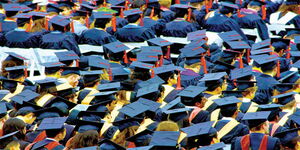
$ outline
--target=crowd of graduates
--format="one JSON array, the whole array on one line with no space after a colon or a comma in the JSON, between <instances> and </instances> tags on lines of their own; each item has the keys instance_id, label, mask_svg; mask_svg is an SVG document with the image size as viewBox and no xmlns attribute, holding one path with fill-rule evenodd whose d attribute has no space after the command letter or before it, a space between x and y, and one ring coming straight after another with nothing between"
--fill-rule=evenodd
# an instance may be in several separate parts
<instances>
[{"instance_id":1,"label":"crowd of graduates","mask_svg":"<svg viewBox=\"0 0 300 150\"><path fill-rule=\"evenodd\" d=\"M300 0L294 0L173 0L56 0L2 0L0 10L0 52L2 57L1 64L0 89L0 150L124 150L228 150L300 150L300 71ZM55 51L55 61L45 58L37 62L43 69L38 71L30 70L30 59L22 55L28 49L36 49L43 54L43 49ZM35 76L29 78L29 73Z\"/></svg>"}]
</instances>

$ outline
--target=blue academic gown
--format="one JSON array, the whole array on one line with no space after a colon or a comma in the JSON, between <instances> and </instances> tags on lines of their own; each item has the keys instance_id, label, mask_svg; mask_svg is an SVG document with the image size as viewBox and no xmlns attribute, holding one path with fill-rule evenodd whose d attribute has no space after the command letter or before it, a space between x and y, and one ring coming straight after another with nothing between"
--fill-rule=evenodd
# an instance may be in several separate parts
<instances>
[{"instance_id":1,"label":"blue academic gown","mask_svg":"<svg viewBox=\"0 0 300 150\"><path fill-rule=\"evenodd\" d=\"M208 30L206 31L217 32L222 32L235 31L239 33L243 38L243 40L247 41L247 38L243 32L240 28L238 24L235 20L224 15L223 14L215 13L216 14L212 17L208 18L206 22L205 27Z\"/></svg>"},{"instance_id":2,"label":"blue academic gown","mask_svg":"<svg viewBox=\"0 0 300 150\"><path fill-rule=\"evenodd\" d=\"M15 29L16 27L17 29L17 23L13 21L5 21L5 20L1 22L1 31L0 29L1 33L6 33Z\"/></svg>"},{"instance_id":3,"label":"blue academic gown","mask_svg":"<svg viewBox=\"0 0 300 150\"><path fill-rule=\"evenodd\" d=\"M156 21L152 19L149 17L144 17L143 21L144 25L143 27L145 27L152 30L157 36L161 35L162 29L164 26L164 25L163 21L160 20Z\"/></svg>"},{"instance_id":4,"label":"blue academic gown","mask_svg":"<svg viewBox=\"0 0 300 150\"><path fill-rule=\"evenodd\" d=\"M51 140L47 138L34 144L31 148L31 150L38 149L46 148L44 147L51 143L54 141L52 140ZM50 150L63 150L64 148L64 146L63 145L59 145L57 146Z\"/></svg>"},{"instance_id":5,"label":"blue academic gown","mask_svg":"<svg viewBox=\"0 0 300 150\"><path fill-rule=\"evenodd\" d=\"M186 21L182 18L178 18L166 24L164 30L163 28L162 34L163 36L176 37L186 37L189 32L193 32L197 30L197 29L194 24Z\"/></svg>"},{"instance_id":6,"label":"blue academic gown","mask_svg":"<svg viewBox=\"0 0 300 150\"><path fill-rule=\"evenodd\" d=\"M203 28L205 24L205 20L206 12L202 10L198 11L199 10L194 10L193 13L195 17L196 21L201 29L202 28Z\"/></svg>"},{"instance_id":7,"label":"blue academic gown","mask_svg":"<svg viewBox=\"0 0 300 150\"><path fill-rule=\"evenodd\" d=\"M256 76L257 85L258 89L253 100L252 101L258 104L266 104L270 102L273 95L273 91L275 86L275 84L279 83L275 78L269 75L263 74L259 74L261 75Z\"/></svg>"},{"instance_id":8,"label":"blue academic gown","mask_svg":"<svg viewBox=\"0 0 300 150\"><path fill-rule=\"evenodd\" d=\"M241 124L239 124L232 129L231 131L221 138L221 142L224 142L225 144L229 144L233 142L234 142L235 139L240 136L245 136L243 135L249 134L249 130L247 126L243 124L239 123ZM215 128L218 132L219 131L229 122L231 121L229 120L221 119L223 120L220 120L216 123Z\"/></svg>"},{"instance_id":9,"label":"blue academic gown","mask_svg":"<svg viewBox=\"0 0 300 150\"><path fill-rule=\"evenodd\" d=\"M250 136L250 148L253 150L258 150L261 142L264 135L265 134L259 133L251 133ZM276 138L269 136L268 139L267 146L267 150L280 150L280 142L278 138ZM231 145L231 150L241 150L241 138L243 137L238 137Z\"/></svg>"},{"instance_id":10,"label":"blue academic gown","mask_svg":"<svg viewBox=\"0 0 300 150\"><path fill-rule=\"evenodd\" d=\"M170 22L175 19L175 13L172 11L168 9L162 9L161 13L161 17L164 22L166 23Z\"/></svg>"},{"instance_id":11,"label":"blue academic gown","mask_svg":"<svg viewBox=\"0 0 300 150\"><path fill-rule=\"evenodd\" d=\"M5 34L5 39L6 41L5 46L12 48L37 48L39 45L40 36L37 35L32 33L26 32L25 30L16 28L15 30L9 31L9 32Z\"/></svg>"},{"instance_id":12,"label":"blue academic gown","mask_svg":"<svg viewBox=\"0 0 300 150\"><path fill-rule=\"evenodd\" d=\"M116 26L117 28L121 28L128 24L128 21L126 19L118 17L116 17ZM110 34L113 35L114 33L113 28L112 27L108 27L107 29L106 27L106 31Z\"/></svg>"},{"instance_id":13,"label":"blue academic gown","mask_svg":"<svg viewBox=\"0 0 300 150\"><path fill-rule=\"evenodd\" d=\"M58 31L54 31L52 32L51 32L42 36L41 39L41 41L39 47L45 49L66 49L70 51L74 51L77 55L81 55L80 52L78 45L73 35L72 35L68 33L63 33Z\"/></svg>"},{"instance_id":14,"label":"blue academic gown","mask_svg":"<svg viewBox=\"0 0 300 150\"><path fill-rule=\"evenodd\" d=\"M155 38L155 35L152 30L147 28L143 27L133 24L129 24L119 29L118 28L114 35L119 41L124 42L143 42L150 39Z\"/></svg>"},{"instance_id":15,"label":"blue academic gown","mask_svg":"<svg viewBox=\"0 0 300 150\"><path fill-rule=\"evenodd\" d=\"M100 45L98 46L104 45L118 40L113 36L108 33L104 30L96 28L95 28L84 31L79 37L78 42L80 44L98 45Z\"/></svg>"},{"instance_id":16,"label":"blue academic gown","mask_svg":"<svg viewBox=\"0 0 300 150\"><path fill-rule=\"evenodd\" d=\"M261 39L264 40L269 39L268 30L268 29L265 23L259 15L255 12L251 10L247 9L242 9L241 12L242 17L238 17L238 15L237 14L233 15L232 19L236 20L241 28L250 29L254 29L256 28Z\"/></svg>"}]
</instances>

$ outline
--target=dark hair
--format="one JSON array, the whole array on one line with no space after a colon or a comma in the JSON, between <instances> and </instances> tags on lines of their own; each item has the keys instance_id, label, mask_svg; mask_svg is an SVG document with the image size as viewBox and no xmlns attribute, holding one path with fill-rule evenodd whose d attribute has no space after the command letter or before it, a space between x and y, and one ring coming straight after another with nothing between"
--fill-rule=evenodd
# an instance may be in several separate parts
<instances>
[{"instance_id":1,"label":"dark hair","mask_svg":"<svg viewBox=\"0 0 300 150\"><path fill-rule=\"evenodd\" d=\"M135 79L145 81L151 78L150 72L145 72L133 71L131 78L131 79Z\"/></svg>"},{"instance_id":2,"label":"dark hair","mask_svg":"<svg viewBox=\"0 0 300 150\"><path fill-rule=\"evenodd\" d=\"M94 27L99 28L105 28L107 23L109 23L111 19L105 18L107 19L96 19L94 25Z\"/></svg>"},{"instance_id":3,"label":"dark hair","mask_svg":"<svg viewBox=\"0 0 300 150\"><path fill-rule=\"evenodd\" d=\"M53 29L54 31L67 32L70 30L70 26L68 25L67 24L66 28L55 24L52 24ZM65 31L65 29L66 29L66 30Z\"/></svg>"},{"instance_id":4,"label":"dark hair","mask_svg":"<svg viewBox=\"0 0 300 150\"><path fill-rule=\"evenodd\" d=\"M150 16L153 8L147 8L146 10L145 8L144 15L145 16ZM154 8L154 15L153 13L154 16L158 15L159 19L161 17L160 14L161 10L160 12L160 9Z\"/></svg>"},{"instance_id":5,"label":"dark hair","mask_svg":"<svg viewBox=\"0 0 300 150\"><path fill-rule=\"evenodd\" d=\"M62 129L55 129L45 130L46 134L48 138L53 138L59 134L65 131L65 128L60 128Z\"/></svg>"},{"instance_id":6,"label":"dark hair","mask_svg":"<svg viewBox=\"0 0 300 150\"><path fill-rule=\"evenodd\" d=\"M162 74L158 74L158 75L161 79L165 81L166 84L170 78L174 78L174 72L172 71L169 72L163 73Z\"/></svg>"},{"instance_id":7,"label":"dark hair","mask_svg":"<svg viewBox=\"0 0 300 150\"><path fill-rule=\"evenodd\" d=\"M99 135L97 131L93 130L88 130L90 131L84 131L86 132L76 134L73 138L70 148L74 149L78 148L82 148L86 147L95 146L98 144Z\"/></svg>"},{"instance_id":8,"label":"dark hair","mask_svg":"<svg viewBox=\"0 0 300 150\"><path fill-rule=\"evenodd\" d=\"M145 2L142 0L134 0L131 5L131 8L141 8L144 4L145 6Z\"/></svg>"},{"instance_id":9,"label":"dark hair","mask_svg":"<svg viewBox=\"0 0 300 150\"><path fill-rule=\"evenodd\" d=\"M217 81L213 80L215 81L205 81L205 86L207 87L207 91L213 91L217 88L222 86L223 84L223 79L221 79Z\"/></svg>"},{"instance_id":10,"label":"dark hair","mask_svg":"<svg viewBox=\"0 0 300 150\"><path fill-rule=\"evenodd\" d=\"M4 123L3 128L3 135L4 135L17 131L18 131L20 132L16 134L16 137L20 140L24 140L25 138L25 134L23 132L24 128L26 128L26 123L22 120L18 118L11 118L9 119Z\"/></svg>"},{"instance_id":11,"label":"dark hair","mask_svg":"<svg viewBox=\"0 0 300 150\"><path fill-rule=\"evenodd\" d=\"M6 11L5 14L7 18L15 16L18 12L19 11Z\"/></svg>"},{"instance_id":12,"label":"dark hair","mask_svg":"<svg viewBox=\"0 0 300 150\"><path fill-rule=\"evenodd\" d=\"M230 105L223 106L222 105L221 110L220 112L223 117L232 117L237 110L237 104L232 104Z\"/></svg>"},{"instance_id":13,"label":"dark hair","mask_svg":"<svg viewBox=\"0 0 300 150\"><path fill-rule=\"evenodd\" d=\"M17 22L17 26L19 27L23 27L26 23L30 23L28 22L31 20L27 19L18 18L16 22Z\"/></svg>"},{"instance_id":14,"label":"dark hair","mask_svg":"<svg viewBox=\"0 0 300 150\"><path fill-rule=\"evenodd\" d=\"M131 15L126 17L129 23L133 23L137 22L140 18L140 15L138 14L134 15Z\"/></svg>"},{"instance_id":15,"label":"dark hair","mask_svg":"<svg viewBox=\"0 0 300 150\"><path fill-rule=\"evenodd\" d=\"M276 67L276 63L274 61L272 62L261 65L260 66L262 71L265 72L271 71Z\"/></svg>"}]
</instances>

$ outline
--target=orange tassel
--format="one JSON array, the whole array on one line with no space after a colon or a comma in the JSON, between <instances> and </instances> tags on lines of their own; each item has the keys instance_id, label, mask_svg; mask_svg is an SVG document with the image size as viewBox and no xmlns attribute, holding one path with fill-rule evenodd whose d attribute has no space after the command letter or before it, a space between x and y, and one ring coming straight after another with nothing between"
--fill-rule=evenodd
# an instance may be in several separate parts
<instances>
[{"instance_id":1,"label":"orange tassel","mask_svg":"<svg viewBox=\"0 0 300 150\"><path fill-rule=\"evenodd\" d=\"M247 49L246 54L247 52L246 59L247 57L247 62L250 63L250 49Z\"/></svg>"},{"instance_id":2,"label":"orange tassel","mask_svg":"<svg viewBox=\"0 0 300 150\"><path fill-rule=\"evenodd\" d=\"M180 0L175 0L175 4L180 4Z\"/></svg>"},{"instance_id":3,"label":"orange tassel","mask_svg":"<svg viewBox=\"0 0 300 150\"><path fill-rule=\"evenodd\" d=\"M287 59L290 59L290 46L289 46L286 52L287 53L286 56Z\"/></svg>"},{"instance_id":4,"label":"orange tassel","mask_svg":"<svg viewBox=\"0 0 300 150\"><path fill-rule=\"evenodd\" d=\"M29 24L26 30L26 32L30 32L32 28L33 21L31 17L29 23Z\"/></svg>"},{"instance_id":5,"label":"orange tassel","mask_svg":"<svg viewBox=\"0 0 300 150\"><path fill-rule=\"evenodd\" d=\"M125 50L124 53L123 59L125 64L128 64L129 63L128 60L127 54Z\"/></svg>"},{"instance_id":6,"label":"orange tassel","mask_svg":"<svg viewBox=\"0 0 300 150\"><path fill-rule=\"evenodd\" d=\"M79 67L79 60L78 59L74 62L76 62L76 67Z\"/></svg>"},{"instance_id":7,"label":"orange tassel","mask_svg":"<svg viewBox=\"0 0 300 150\"><path fill-rule=\"evenodd\" d=\"M82 4L82 0L79 0L79 4Z\"/></svg>"},{"instance_id":8,"label":"orange tassel","mask_svg":"<svg viewBox=\"0 0 300 150\"><path fill-rule=\"evenodd\" d=\"M209 13L209 4L208 0L205 0L205 3L206 13Z\"/></svg>"},{"instance_id":9,"label":"orange tassel","mask_svg":"<svg viewBox=\"0 0 300 150\"><path fill-rule=\"evenodd\" d=\"M163 64L163 60L164 61L163 55L161 55L160 60L160 66L164 65Z\"/></svg>"},{"instance_id":10,"label":"orange tassel","mask_svg":"<svg viewBox=\"0 0 300 150\"><path fill-rule=\"evenodd\" d=\"M0 23L0 32L2 32L2 23Z\"/></svg>"},{"instance_id":11,"label":"orange tassel","mask_svg":"<svg viewBox=\"0 0 300 150\"><path fill-rule=\"evenodd\" d=\"M107 4L106 0L104 0L103 5L104 8L105 6L106 8Z\"/></svg>"},{"instance_id":12,"label":"orange tassel","mask_svg":"<svg viewBox=\"0 0 300 150\"><path fill-rule=\"evenodd\" d=\"M243 59L242 58L242 54L240 54L239 59L239 68L244 68Z\"/></svg>"},{"instance_id":13,"label":"orange tassel","mask_svg":"<svg viewBox=\"0 0 300 150\"><path fill-rule=\"evenodd\" d=\"M177 81L176 90L181 90L182 89L181 84L181 77L180 70L178 74Z\"/></svg>"},{"instance_id":14,"label":"orange tassel","mask_svg":"<svg viewBox=\"0 0 300 150\"><path fill-rule=\"evenodd\" d=\"M26 79L28 76L27 68L24 69L24 75ZM26 64L25 62L25 66L28 66L27 62Z\"/></svg>"},{"instance_id":15,"label":"orange tassel","mask_svg":"<svg viewBox=\"0 0 300 150\"><path fill-rule=\"evenodd\" d=\"M140 17L140 26L144 26L143 18L143 14L141 14Z\"/></svg>"},{"instance_id":16,"label":"orange tassel","mask_svg":"<svg viewBox=\"0 0 300 150\"><path fill-rule=\"evenodd\" d=\"M152 68L151 70L151 78L154 78L155 76L154 70Z\"/></svg>"},{"instance_id":17,"label":"orange tassel","mask_svg":"<svg viewBox=\"0 0 300 150\"><path fill-rule=\"evenodd\" d=\"M187 21L190 22L191 21L192 9L190 7L188 10L188 16Z\"/></svg>"},{"instance_id":18,"label":"orange tassel","mask_svg":"<svg viewBox=\"0 0 300 150\"><path fill-rule=\"evenodd\" d=\"M167 47L166 59L170 59L171 51L170 46Z\"/></svg>"},{"instance_id":19,"label":"orange tassel","mask_svg":"<svg viewBox=\"0 0 300 150\"><path fill-rule=\"evenodd\" d=\"M89 28L89 16L87 15L85 19L86 27Z\"/></svg>"},{"instance_id":20,"label":"orange tassel","mask_svg":"<svg viewBox=\"0 0 300 150\"><path fill-rule=\"evenodd\" d=\"M207 53L207 56L211 56L210 52L210 48L209 47L206 53ZM206 44L208 47L210 46L206 43Z\"/></svg>"},{"instance_id":21,"label":"orange tassel","mask_svg":"<svg viewBox=\"0 0 300 150\"><path fill-rule=\"evenodd\" d=\"M236 79L234 79L233 82L234 86L236 87L237 86Z\"/></svg>"},{"instance_id":22,"label":"orange tassel","mask_svg":"<svg viewBox=\"0 0 300 150\"><path fill-rule=\"evenodd\" d=\"M70 24L71 28L71 32L74 33L75 32L74 28L74 24L72 20Z\"/></svg>"},{"instance_id":23,"label":"orange tassel","mask_svg":"<svg viewBox=\"0 0 300 150\"><path fill-rule=\"evenodd\" d=\"M201 63L204 69L203 69L205 74L209 73L207 71L207 67L206 63L205 56L202 56L201 59Z\"/></svg>"},{"instance_id":24,"label":"orange tassel","mask_svg":"<svg viewBox=\"0 0 300 150\"><path fill-rule=\"evenodd\" d=\"M120 12L120 16L119 14L120 18L124 18L124 14L123 10L124 12L123 8L121 8Z\"/></svg>"},{"instance_id":25,"label":"orange tassel","mask_svg":"<svg viewBox=\"0 0 300 150\"><path fill-rule=\"evenodd\" d=\"M113 77L111 68L109 68L108 72L109 76L109 80L112 81L113 80L112 77Z\"/></svg>"},{"instance_id":26,"label":"orange tassel","mask_svg":"<svg viewBox=\"0 0 300 150\"><path fill-rule=\"evenodd\" d=\"M116 30L116 17L114 15L112 18L112 27L114 32L116 32L117 28Z\"/></svg>"},{"instance_id":27,"label":"orange tassel","mask_svg":"<svg viewBox=\"0 0 300 150\"><path fill-rule=\"evenodd\" d=\"M277 64L277 73L276 75L279 79L280 75L280 61L278 59Z\"/></svg>"},{"instance_id":28,"label":"orange tassel","mask_svg":"<svg viewBox=\"0 0 300 150\"><path fill-rule=\"evenodd\" d=\"M48 32L49 31L49 27L48 18L46 16L45 21L45 28Z\"/></svg>"},{"instance_id":29,"label":"orange tassel","mask_svg":"<svg viewBox=\"0 0 300 150\"><path fill-rule=\"evenodd\" d=\"M239 18L243 17L242 16L240 12L240 9L238 9L237 12Z\"/></svg>"},{"instance_id":30,"label":"orange tassel","mask_svg":"<svg viewBox=\"0 0 300 150\"><path fill-rule=\"evenodd\" d=\"M265 20L266 20L266 5L263 5L261 9L262 9L262 19Z\"/></svg>"},{"instance_id":31,"label":"orange tassel","mask_svg":"<svg viewBox=\"0 0 300 150\"><path fill-rule=\"evenodd\" d=\"M151 20L152 19L154 15L154 7L152 7L151 14L150 15Z\"/></svg>"},{"instance_id":32,"label":"orange tassel","mask_svg":"<svg viewBox=\"0 0 300 150\"><path fill-rule=\"evenodd\" d=\"M128 10L129 9L128 5L128 1L126 0L125 3L125 10Z\"/></svg>"}]
</instances>

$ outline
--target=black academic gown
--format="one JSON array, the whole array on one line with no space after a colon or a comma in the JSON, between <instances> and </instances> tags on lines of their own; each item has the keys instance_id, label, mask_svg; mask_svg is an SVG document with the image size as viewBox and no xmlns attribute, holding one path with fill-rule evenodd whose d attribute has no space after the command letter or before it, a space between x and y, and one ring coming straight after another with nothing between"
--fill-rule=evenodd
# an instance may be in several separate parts
<instances>
[{"instance_id":1,"label":"black academic gown","mask_svg":"<svg viewBox=\"0 0 300 150\"><path fill-rule=\"evenodd\" d=\"M197 29L194 24L191 23L186 21L182 18L178 18L166 24L164 30L163 28L162 34L163 36L176 37L186 37L189 32L193 32L197 30Z\"/></svg>"},{"instance_id":2,"label":"black academic gown","mask_svg":"<svg viewBox=\"0 0 300 150\"><path fill-rule=\"evenodd\" d=\"M6 41L5 46L12 48L37 48L39 45L40 36L37 35L32 33L27 32L24 30L20 29L17 29L10 31L5 34L5 36L4 36Z\"/></svg>"},{"instance_id":3,"label":"black academic gown","mask_svg":"<svg viewBox=\"0 0 300 150\"><path fill-rule=\"evenodd\" d=\"M124 42L143 42L153 38L155 38L155 36L154 32L150 29L133 24L129 24L119 29L118 28L114 35L119 41Z\"/></svg>"},{"instance_id":4,"label":"black academic gown","mask_svg":"<svg viewBox=\"0 0 300 150\"><path fill-rule=\"evenodd\" d=\"M258 104L266 104L270 102L273 95L273 91L275 86L275 84L279 83L275 78L269 75L263 74L259 74L261 75L256 76L257 85L258 89L253 100L252 101Z\"/></svg>"},{"instance_id":5,"label":"black academic gown","mask_svg":"<svg viewBox=\"0 0 300 150\"><path fill-rule=\"evenodd\" d=\"M97 45L99 46L107 44L113 42L117 41L117 39L113 36L108 33L104 30L96 28L92 28L94 29L90 29L85 31L80 35L78 40L78 44L82 44Z\"/></svg>"}]
</instances>

